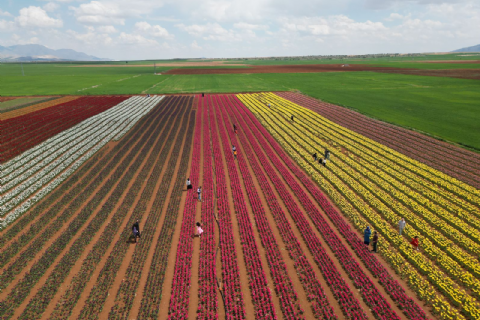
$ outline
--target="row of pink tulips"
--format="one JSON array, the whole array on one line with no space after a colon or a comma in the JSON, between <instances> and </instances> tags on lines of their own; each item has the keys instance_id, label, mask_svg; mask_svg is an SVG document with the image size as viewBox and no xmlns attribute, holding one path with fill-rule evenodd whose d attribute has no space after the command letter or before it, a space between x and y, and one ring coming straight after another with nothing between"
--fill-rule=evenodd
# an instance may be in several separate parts
<instances>
[{"instance_id":1,"label":"row of pink tulips","mask_svg":"<svg viewBox=\"0 0 480 320\"><path fill-rule=\"evenodd\" d=\"M212 154L214 166L215 183L217 202L217 207L219 230L219 243L222 268L222 288L225 300L224 308L227 320L242 320L246 318L243 294L241 288L240 275L237 258L237 253L234 241L231 214L229 205L226 178L223 163L223 159L215 119L213 115L213 106L210 105L209 120L210 135L212 146ZM210 99L205 99L206 103L211 104Z\"/></svg>"},{"instance_id":2,"label":"row of pink tulips","mask_svg":"<svg viewBox=\"0 0 480 320\"><path fill-rule=\"evenodd\" d=\"M218 104L215 109L217 113L216 119L219 124L218 128L225 152L234 205L238 222L240 236L243 246L243 253L247 270L249 277L249 283L255 310L255 318L260 319L277 319L273 305L271 293L267 283L267 279L264 271L254 234L253 228L249 217L239 177L237 173L235 162L232 154L225 150L231 150L231 145L224 127L218 114Z\"/></svg>"}]
</instances>

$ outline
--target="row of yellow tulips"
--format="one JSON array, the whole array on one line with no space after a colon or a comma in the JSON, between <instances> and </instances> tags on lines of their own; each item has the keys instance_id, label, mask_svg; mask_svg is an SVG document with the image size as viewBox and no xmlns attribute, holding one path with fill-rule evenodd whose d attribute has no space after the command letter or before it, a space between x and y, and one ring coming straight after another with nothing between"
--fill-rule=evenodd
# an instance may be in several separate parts
<instances>
[{"instance_id":1,"label":"row of yellow tulips","mask_svg":"<svg viewBox=\"0 0 480 320\"><path fill-rule=\"evenodd\" d=\"M259 118L276 139L284 146L286 150L322 187L356 226L360 230L364 228L366 223L359 211L366 217L385 238L394 245L433 283L437 289L441 291L458 305L462 307L463 312L471 318L480 315L478 307L473 299L461 289L457 287L453 281L447 277L430 261L417 252L413 252L406 241L397 234L392 227L377 213L373 210L344 183L330 171L331 164L327 170L323 169L316 164L312 166L304 160L311 160L311 154L299 145L284 131L289 125L278 119L272 120L265 112L265 105L261 103L250 95L241 95L240 97ZM437 295L428 282L419 275L417 271L410 267L403 256L394 249L384 247L383 254L397 271L408 279L409 284L418 294L422 298L428 301L443 318L450 319L462 317L441 297ZM335 187L320 177L319 173L332 183ZM305 132L299 132L295 135L303 134ZM275 131L279 130L280 134Z\"/></svg>"},{"instance_id":2,"label":"row of yellow tulips","mask_svg":"<svg viewBox=\"0 0 480 320\"><path fill-rule=\"evenodd\" d=\"M344 171L347 170L349 175L354 177L362 184L357 187L361 188L360 194L369 197L369 200L382 207L382 211L386 210L390 214L391 223L395 223L394 219L400 219L392 212L392 210L405 217L409 223L413 223L424 235L428 235L442 250L446 250L450 256L476 275L480 275L480 265L475 257L467 254L449 239L452 238L465 249L477 255L480 250L480 246L468 237L468 232L463 233L462 226L457 226L451 221L439 219L435 214L409 198L398 190L394 188L388 183L380 178L376 179L377 186L367 179L365 179L356 171L349 166L340 166ZM313 124L306 124L302 129L306 142L311 149L310 151L318 150L318 146L315 145L315 140L318 141L316 134L309 131ZM277 107L276 110L283 111L287 111L282 108L281 103L293 104L274 95L280 100L269 100L266 102L274 102ZM443 254L438 247L430 250L434 259L438 259L438 255ZM357 164L358 161L354 161L339 152L335 155L344 161L346 159L353 163ZM342 143L334 136L330 136L329 140L336 144ZM375 177L379 177L372 172L380 172L377 168L370 172ZM297 118L296 125L302 125L303 117L300 121ZM394 194L395 198L392 198L385 190ZM381 158L381 154L375 154L375 158ZM362 155L367 154L367 149L360 153ZM471 278L471 274L463 277L464 279ZM349 148L351 144L343 144L344 147ZM424 219L433 224L433 229ZM403 205L402 203L407 203L408 208ZM457 269L459 266L455 264L454 268ZM448 235L446 239L442 234ZM297 115L300 110L295 110ZM322 132L326 132L330 130L322 130ZM389 182L395 179L390 178ZM365 186L369 191L365 191ZM373 192L377 198L371 193ZM452 267L449 263L448 267ZM477 288L480 288L480 283ZM418 215L414 214L416 211ZM313 115L320 117L316 114ZM383 202L379 201L380 198Z\"/></svg>"}]
</instances>

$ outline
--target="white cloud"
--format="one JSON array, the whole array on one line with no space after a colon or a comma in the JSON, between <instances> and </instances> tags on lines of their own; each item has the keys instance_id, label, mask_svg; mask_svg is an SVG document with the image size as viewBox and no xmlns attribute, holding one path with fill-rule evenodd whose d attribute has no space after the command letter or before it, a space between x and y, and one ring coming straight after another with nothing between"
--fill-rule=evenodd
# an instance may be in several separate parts
<instances>
[{"instance_id":1,"label":"white cloud","mask_svg":"<svg viewBox=\"0 0 480 320\"><path fill-rule=\"evenodd\" d=\"M110 34L119 32L118 31L114 26L109 25L107 26L101 26L97 28L99 32L104 33Z\"/></svg>"},{"instance_id":2,"label":"white cloud","mask_svg":"<svg viewBox=\"0 0 480 320\"><path fill-rule=\"evenodd\" d=\"M9 12L5 11L2 11L0 8L0 16L10 17L12 16Z\"/></svg>"},{"instance_id":3,"label":"white cloud","mask_svg":"<svg viewBox=\"0 0 480 320\"><path fill-rule=\"evenodd\" d=\"M158 25L153 25L153 26L148 23L144 21L140 22L135 23L135 29L137 33L146 34L155 37L167 39L172 39L173 37L166 29Z\"/></svg>"},{"instance_id":4,"label":"white cloud","mask_svg":"<svg viewBox=\"0 0 480 320\"><path fill-rule=\"evenodd\" d=\"M118 38L118 42L119 44L128 45L134 45L151 46L158 45L158 42L154 40L148 39L138 34L130 34L123 32L122 32Z\"/></svg>"},{"instance_id":5,"label":"white cloud","mask_svg":"<svg viewBox=\"0 0 480 320\"><path fill-rule=\"evenodd\" d=\"M15 18L15 22L21 27L32 28L44 28L46 27L59 28L63 26L62 20L52 18L48 16L45 10L39 7L33 6L28 6L30 7L20 9L20 15Z\"/></svg>"},{"instance_id":6,"label":"white cloud","mask_svg":"<svg viewBox=\"0 0 480 320\"><path fill-rule=\"evenodd\" d=\"M192 49L196 50L200 50L202 49L201 45L200 47L195 39L190 46Z\"/></svg>"},{"instance_id":7,"label":"white cloud","mask_svg":"<svg viewBox=\"0 0 480 320\"><path fill-rule=\"evenodd\" d=\"M91 1L90 3L82 4L77 8L73 7L69 8L74 11L74 14L78 22L85 24L98 25L125 25L125 17L124 13L120 10L116 4L112 3L106 3L98 1Z\"/></svg>"},{"instance_id":8,"label":"white cloud","mask_svg":"<svg viewBox=\"0 0 480 320\"><path fill-rule=\"evenodd\" d=\"M104 33L100 33L96 32L92 27L91 29L87 29L87 33L79 33L72 30L68 30L67 33L72 38L78 43L81 43L82 45L95 46L101 45L103 48L113 45L113 39L108 35Z\"/></svg>"},{"instance_id":9,"label":"white cloud","mask_svg":"<svg viewBox=\"0 0 480 320\"><path fill-rule=\"evenodd\" d=\"M267 25L253 24L243 22L239 22L234 24L234 28L248 30L267 30L269 27Z\"/></svg>"},{"instance_id":10,"label":"white cloud","mask_svg":"<svg viewBox=\"0 0 480 320\"><path fill-rule=\"evenodd\" d=\"M389 17L384 19L386 21L392 21L402 19L404 18L404 16L400 14L396 13L391 13Z\"/></svg>"},{"instance_id":11,"label":"white cloud","mask_svg":"<svg viewBox=\"0 0 480 320\"><path fill-rule=\"evenodd\" d=\"M232 30L227 30L217 23L208 23L203 25L196 24L192 25L187 25L181 24L175 25L181 30L185 31L191 35L196 37L200 37L205 40L228 41L240 41L241 37L236 33Z\"/></svg>"},{"instance_id":12,"label":"white cloud","mask_svg":"<svg viewBox=\"0 0 480 320\"><path fill-rule=\"evenodd\" d=\"M52 2L48 2L50 3L45 4L43 7L44 10L48 12L52 12L56 10L60 7L58 3Z\"/></svg>"},{"instance_id":13,"label":"white cloud","mask_svg":"<svg viewBox=\"0 0 480 320\"><path fill-rule=\"evenodd\" d=\"M1 19L0 20L0 32L10 32L14 30L15 24L14 22Z\"/></svg>"}]
</instances>

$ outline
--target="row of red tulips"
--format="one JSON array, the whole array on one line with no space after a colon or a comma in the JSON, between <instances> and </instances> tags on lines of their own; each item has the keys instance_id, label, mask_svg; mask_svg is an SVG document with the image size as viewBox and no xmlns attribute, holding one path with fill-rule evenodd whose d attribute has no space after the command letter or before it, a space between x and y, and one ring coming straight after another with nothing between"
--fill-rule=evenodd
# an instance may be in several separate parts
<instances>
[{"instance_id":1,"label":"row of red tulips","mask_svg":"<svg viewBox=\"0 0 480 320\"><path fill-rule=\"evenodd\" d=\"M260 152L256 153L265 170L267 175L272 181L290 213L304 239L323 275L338 300L343 313L350 318L363 319L367 318L357 299L354 296L352 291L339 272L318 238L313 231L308 222L285 186L283 182L278 176L269 163L267 158ZM246 129L242 131L247 135L253 149L258 149L259 147L249 130ZM239 101L235 99L235 106L231 110L233 113L238 115L236 109L242 107ZM280 160L273 154L267 154L271 161L278 165ZM237 120L242 124L242 128L248 128L241 116L237 116ZM285 172L280 172L289 185L294 182L287 176L285 176ZM284 223L288 223L284 217L284 221L278 221L277 224ZM339 299L342 295L344 299Z\"/></svg>"},{"instance_id":2,"label":"row of red tulips","mask_svg":"<svg viewBox=\"0 0 480 320\"><path fill-rule=\"evenodd\" d=\"M281 254L280 249L269 223L259 196L257 192L252 178L249 172L243 153L239 152L238 157L238 165L243 178L247 195L250 201L260 239L265 250L267 261L270 267L276 293L280 300L282 313L286 319L305 319L304 312L300 305L297 293L288 274L285 262ZM228 117L224 111L228 106L230 101L224 96L215 97L220 107L216 109L220 112L224 122L228 128L233 127L233 123L229 123ZM232 144L239 146L236 136L232 130L228 130L230 139ZM274 199L268 199L269 201Z\"/></svg>"},{"instance_id":3,"label":"row of red tulips","mask_svg":"<svg viewBox=\"0 0 480 320\"><path fill-rule=\"evenodd\" d=\"M199 186L199 173L201 157L202 136L201 107L199 104L196 115L196 127L194 137L193 153L191 163L190 180L194 188L188 191L184 211L176 257L172 284L171 295L169 303L168 316L168 320L188 319L189 297L191 282L191 272L193 248L193 241L192 237L195 220L197 200L195 186Z\"/></svg>"},{"instance_id":4,"label":"row of red tulips","mask_svg":"<svg viewBox=\"0 0 480 320\"><path fill-rule=\"evenodd\" d=\"M359 133L367 137L447 174L467 183L477 188L480 188L480 169L479 164L480 157L473 153L415 132L372 119L351 110L330 104L320 102L314 99L293 93L278 93L279 96L306 107L344 127Z\"/></svg>"},{"instance_id":5,"label":"row of red tulips","mask_svg":"<svg viewBox=\"0 0 480 320\"><path fill-rule=\"evenodd\" d=\"M366 266L380 282L386 291L410 319L427 319L424 311L409 297L401 286L368 250L361 240L345 221L320 190L288 157L281 147L251 113L246 107L238 104L238 109L242 117L248 121L247 126L249 126L267 154L271 159L282 158L287 166L304 185L338 229ZM377 313L377 317L381 318L390 312L390 307L368 276L364 274L356 260L344 246L342 241L331 228L323 216L316 208L285 166L278 161L274 161L275 166L295 193L325 239L344 266L354 281L355 285L361 287L364 300L371 306L373 311ZM392 319L397 315L391 314L387 319Z\"/></svg>"},{"instance_id":6,"label":"row of red tulips","mask_svg":"<svg viewBox=\"0 0 480 320\"><path fill-rule=\"evenodd\" d=\"M222 288L225 301L224 307L227 320L242 320L246 318L243 294L241 288L239 268L237 258L237 252L234 240L232 224L231 213L229 205L226 178L223 163L222 153L214 115L214 108L210 99L206 98L205 101L210 106L209 119L209 126L211 134L212 152L212 156L214 160L215 183L217 202L217 210L219 230L219 245L222 269Z\"/></svg>"},{"instance_id":7,"label":"row of red tulips","mask_svg":"<svg viewBox=\"0 0 480 320\"><path fill-rule=\"evenodd\" d=\"M61 228L57 225L48 227L38 239L42 238L45 242L55 240L30 268L29 272L12 288L7 298L1 304L9 307L0 308L0 314L4 320L11 317L18 306L23 302L35 285L39 281L78 232L82 230L82 234L74 242L56 265L44 284L36 295L32 299L22 314L22 318L39 318L67 275L95 234L100 228L114 208L113 202L117 201L135 174L144 158L140 157L139 153L147 154L156 136L154 130L161 130L166 122L151 125L146 136L139 136L134 147L130 150L120 163L121 156L109 165L114 167L118 165L110 178L105 182L105 176L99 175L95 181L105 183L88 202L84 194L79 195L78 199L83 205L82 209L71 221L64 231L55 239L56 232ZM35 240L28 249L20 255L0 277L8 276L8 272L20 272L42 247L37 248ZM109 199L92 219L91 216L110 193ZM66 210L69 216L75 211ZM2 285L10 283L10 281L2 281ZM114 193L109 191L116 185ZM83 225L90 220L88 227ZM158 113L155 117L161 117ZM113 169L103 169L108 171Z\"/></svg>"},{"instance_id":8,"label":"row of red tulips","mask_svg":"<svg viewBox=\"0 0 480 320\"><path fill-rule=\"evenodd\" d=\"M203 129L203 173L202 194L201 217L202 225L201 227L204 231L200 239L199 270L199 289L198 294L199 298L199 302L197 310L197 319L213 320L217 318L217 309L218 305L216 287L216 270L215 251L216 247L215 234L215 225L214 206L215 202L210 137L210 130L208 115L210 111L209 107L204 105L202 109L203 113ZM200 105L204 99L198 99Z\"/></svg>"},{"instance_id":9,"label":"row of red tulips","mask_svg":"<svg viewBox=\"0 0 480 320\"><path fill-rule=\"evenodd\" d=\"M249 216L239 177L237 171L233 155L226 150L231 150L231 145L219 114L219 110L218 105L215 105L216 119L218 123L218 127L227 164L234 205L238 223L240 235L243 247L243 253L247 270L249 277L249 282L255 313L255 317L259 319L277 319L272 300L272 295L267 284L267 279L263 267L254 234L253 228Z\"/></svg>"},{"instance_id":10,"label":"row of red tulips","mask_svg":"<svg viewBox=\"0 0 480 320\"><path fill-rule=\"evenodd\" d=\"M84 97L72 101L3 121L2 126L2 142L0 145L0 162L6 161L18 155L32 147L88 118L104 111L127 99L129 97Z\"/></svg>"},{"instance_id":11,"label":"row of red tulips","mask_svg":"<svg viewBox=\"0 0 480 320\"><path fill-rule=\"evenodd\" d=\"M281 207L275 194L260 166L254 155L262 156L261 152L254 153L252 149L258 150L256 144L251 148L247 140L249 139L254 144L254 139L249 130L246 129L239 132L239 138L242 144L245 154L266 197L269 206L281 235L291 258L295 261L294 265L311 305L315 317L319 319L336 319L337 317L329 303L322 286L318 279L312 266L307 259L298 239L295 235L285 213ZM236 105L237 101L229 101L227 111L231 116L232 121L240 124L243 129L245 125L243 119L235 117ZM264 157L258 159L264 164L268 177L272 178L275 173ZM248 171L245 171L247 165L240 165L245 182L251 180ZM250 200L252 202L259 202L258 195L254 192ZM238 163L245 163L243 157L241 157ZM258 211L263 213L263 208ZM276 182L283 183L281 181Z\"/></svg>"}]
</instances>

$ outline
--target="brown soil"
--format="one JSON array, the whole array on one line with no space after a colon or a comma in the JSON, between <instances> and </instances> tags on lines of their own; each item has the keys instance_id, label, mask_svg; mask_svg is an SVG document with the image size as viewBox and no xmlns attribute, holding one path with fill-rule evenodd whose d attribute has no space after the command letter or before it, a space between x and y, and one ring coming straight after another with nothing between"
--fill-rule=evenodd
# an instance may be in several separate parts
<instances>
[{"instance_id":1,"label":"brown soil","mask_svg":"<svg viewBox=\"0 0 480 320\"><path fill-rule=\"evenodd\" d=\"M102 312L99 314L99 318L102 319L108 318L108 315L115 303L115 299L120 286L124 280L125 275L133 256L135 248L133 243L129 248L123 260L123 263L110 290L111 293L105 302ZM157 194L161 182L165 173L168 168L168 162L169 162L174 144L172 144L168 155L165 160L165 164L155 186L155 190L154 195ZM155 197L152 197L149 201L145 212L150 213L154 202ZM176 173L171 181L171 184L166 198L168 199L170 196L173 188L173 184L176 180ZM143 184L141 191L138 192L136 202L140 199L141 194L147 183L148 179L146 179ZM162 214L164 217L167 207L167 203L164 203L162 210ZM128 190L134 182L140 172L140 169L132 180ZM177 128L171 128L169 132L173 130L177 130L176 137L172 140L176 141L179 133ZM148 269L149 265L145 265L146 272L142 272L146 277L148 274ZM142 217L142 221L147 221L147 216ZM113 239L112 244L116 243L118 239ZM137 298L138 304L140 304L141 299ZM151 153L151 150L146 157L146 160ZM164 148L166 140L163 143L162 149ZM161 153L158 153L157 159L160 157ZM153 165L149 172L153 172ZM175 121L175 118L171 118L170 121ZM157 231L156 233L160 233L160 227ZM152 145L152 146L156 144L158 139ZM133 212L134 205L132 206L132 214ZM157 135L159 138L161 133ZM120 233L119 231L118 237L119 239ZM143 240L140 238L139 242ZM154 249L155 246L151 245ZM152 239L158 239L158 237ZM110 255L104 255L107 257ZM181 115L176 116L180 117Z\"/></svg>"},{"instance_id":2,"label":"brown soil","mask_svg":"<svg viewBox=\"0 0 480 320\"><path fill-rule=\"evenodd\" d=\"M342 67L342 64L320 64L318 65L286 65L264 66L253 66L250 68L228 68L206 69L171 69L164 74L188 75L197 74L246 74L269 73L312 73L335 72L346 72L367 71L387 73L394 73L410 75L417 75L441 77L447 77L467 79L480 79L480 69L456 69L434 70L428 70L408 68L378 67L369 65L359 64L351 64L347 67Z\"/></svg>"},{"instance_id":3,"label":"brown soil","mask_svg":"<svg viewBox=\"0 0 480 320\"><path fill-rule=\"evenodd\" d=\"M153 259L154 249L149 254L145 264L145 272L142 272L142 276L138 287L141 291L137 293L137 295L134 300L130 314L134 319L138 318L139 311L144 293L143 290L146 284L148 276L148 267L150 266ZM168 292L167 288L171 288L173 280L175 261L173 257L176 257L177 246L173 245L171 249L170 256L166 270L163 288L164 286L163 292ZM177 243L180 236L181 226L187 193L183 193L182 198L177 217L177 222L172 241L173 244ZM164 222L168 206L164 205L161 218L158 223L158 227L153 238L158 239L160 234L161 228ZM180 164L180 161L178 161L172 181L176 181ZM192 167L187 168L187 176L189 176ZM192 159L193 147L190 152L189 159ZM182 144L182 152L184 147L186 139L185 137ZM159 183L163 178L163 171L160 178L159 176ZM158 190L159 186L158 184L155 189ZM154 243L151 248L155 248ZM193 113L190 117L194 117ZM168 308L168 303L165 307ZM167 158L169 159L170 155ZM165 163L167 163L167 159Z\"/></svg>"},{"instance_id":4,"label":"brown soil","mask_svg":"<svg viewBox=\"0 0 480 320\"><path fill-rule=\"evenodd\" d=\"M306 319L314 319L310 304L307 300L307 296L294 267L294 262L289 255L274 218L258 180L253 171L250 160L245 158L256 189L260 198L275 238L287 267L288 274L297 293L301 306L304 310ZM229 155L228 150L223 150L221 143L222 164L225 173L231 218L240 276L241 288L245 305L246 315L247 320L254 319L254 310L249 283L249 279L246 269L239 228L235 210L226 160ZM184 192L180 207L166 271L162 299L160 305L160 319L166 319L170 300L176 257L177 245L180 233L186 196ZM312 255L302 237L301 233L294 222L278 192L273 187L273 191L292 226L292 231L299 241L301 247L324 289L328 299L339 319L343 319L343 315L339 306ZM252 225L254 229L254 234L269 287L270 287L277 317L283 319L278 296L273 289L273 280L263 247L257 230L253 212L247 196L244 180L237 166L237 171ZM294 200L307 219L340 273L347 282L363 308L369 317L373 319L373 314L363 301L359 292L354 288L353 283L341 266L338 260L326 243L298 199L292 194ZM118 241L122 231L120 227L116 232L115 236L102 261L98 264L72 314L71 319L76 319L90 293L95 287L98 277L108 257L113 253L114 244ZM189 318L195 319L198 305L198 283L200 239L195 238L193 244L192 275L190 293ZM112 286L109 290L110 295L107 299L99 318L106 318L115 302L115 297L129 265L135 248L133 243L123 260L122 265ZM152 244L140 280L129 319L137 319L149 269L153 258L155 243ZM36 285L20 307L16 311L13 318L18 318L30 299L35 294L51 273L56 264L73 243L81 234L95 214L93 212L92 216L66 247ZM82 264L78 263L71 271L42 316L46 320L51 314L57 303L70 284L74 276L78 274ZM406 318L355 253L348 245L348 249L367 275L372 279L380 293L384 296L401 319ZM44 252L49 245L46 245L15 279L0 295L1 302L33 264ZM230 123L224 123L217 113L215 121L211 123L211 129L218 137L220 144L222 138L220 137L219 126L225 126L226 130L231 130L232 122L237 122L234 115L230 115ZM85 249L79 261L84 260L105 229L113 215L110 215ZM417 299L404 280L391 271L391 275L400 283L410 297L414 299L419 306L425 305ZM154 238L154 242L158 239L168 206L165 202ZM301 182L293 173L292 175L319 211L324 212ZM224 318L224 310L222 298L217 291L219 309L218 314L220 319ZM173 178L166 198L170 197L173 184L177 178L179 166L179 161L177 161ZM199 181L203 182L203 157L207 156L202 151L199 175ZM273 161L269 160L274 170L279 176L288 191L292 190L274 166ZM167 166L165 165L155 186L155 194L159 188ZM217 277L221 279L221 259L217 258ZM145 181L135 199L133 208L139 200L142 191L146 185ZM114 212L118 209L126 194L126 191L115 205ZM53 236L52 241L58 237L66 228L67 222L62 229ZM389 265L379 256L378 261L390 271ZM199 205L196 212L196 220L200 220L201 206ZM150 199L145 212L149 212L153 204L153 199ZM128 221L134 211L131 209L123 221ZM238 142L239 153L243 152L245 146ZM129 190L137 176L138 171L126 189ZM425 307L423 307L429 318L435 318ZM327 222L336 231L335 225L327 218ZM79 213L80 209L72 214L72 219ZM207 128L202 128L202 134L208 133ZM266 174L269 184L274 182ZM215 226L216 238L218 242L218 230ZM105 197L99 207L109 198ZM186 142L184 137L181 150ZM167 161L171 158L171 149ZM265 175L265 170L261 165L261 169ZM342 235L338 232L339 237L343 240ZM209 111L215 114L215 110Z\"/></svg>"},{"instance_id":5,"label":"brown soil","mask_svg":"<svg viewBox=\"0 0 480 320\"><path fill-rule=\"evenodd\" d=\"M199 67L222 66L245 66L245 64L226 64L221 61L216 62L194 62L172 63L156 63L155 66L160 67ZM105 67L154 67L154 64L144 64L140 65L136 64L132 64L128 65L128 64L123 65L109 64L102 65L84 65L68 66L71 67L92 67L96 68Z\"/></svg>"},{"instance_id":6,"label":"brown soil","mask_svg":"<svg viewBox=\"0 0 480 320\"><path fill-rule=\"evenodd\" d=\"M195 74L242 74L265 73L308 73L331 72L368 71L386 71L397 70L400 68L384 67L375 67L368 65L356 64L352 64L342 67L342 64L313 64L309 65L278 65L256 66L251 66L251 68L233 68L197 69L171 69L164 74L176 74L180 75Z\"/></svg>"}]
</instances>

